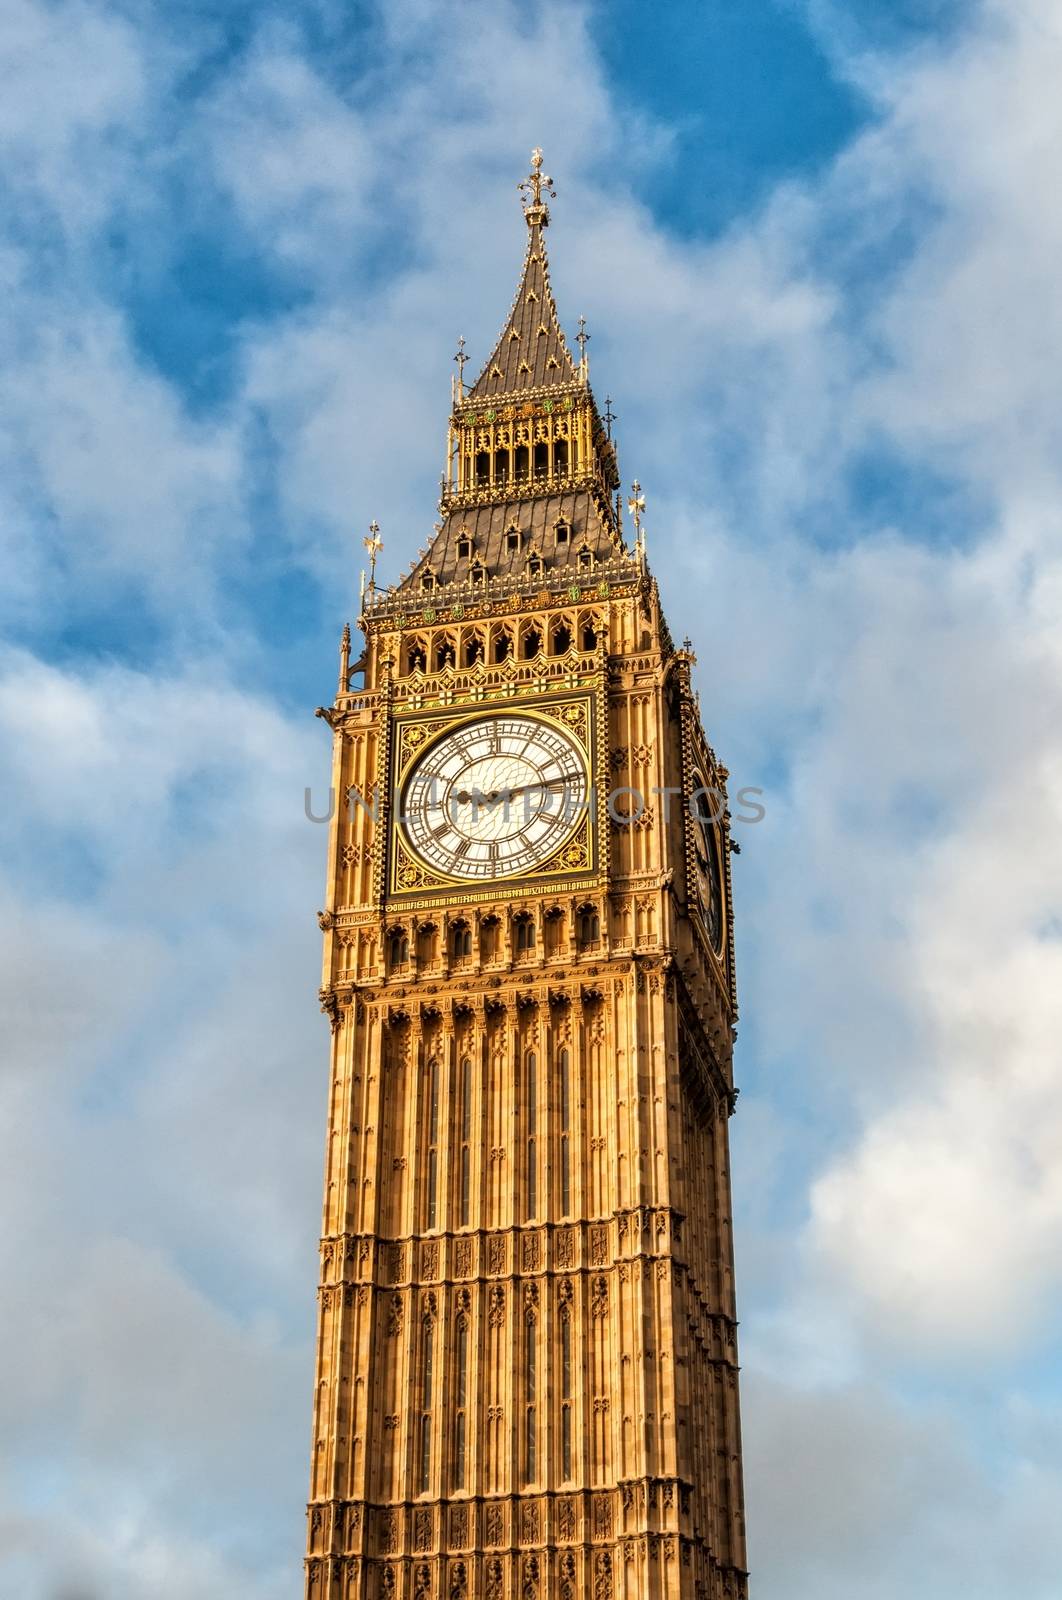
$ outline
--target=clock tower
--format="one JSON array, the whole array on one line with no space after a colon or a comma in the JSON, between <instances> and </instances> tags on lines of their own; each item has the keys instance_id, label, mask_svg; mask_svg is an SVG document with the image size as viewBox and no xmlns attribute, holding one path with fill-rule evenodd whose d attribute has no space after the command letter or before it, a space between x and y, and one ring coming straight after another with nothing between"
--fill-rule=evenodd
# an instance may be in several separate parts
<instances>
[{"instance_id":1,"label":"clock tower","mask_svg":"<svg viewBox=\"0 0 1062 1600\"><path fill-rule=\"evenodd\" d=\"M345 629L335 704L320 711L333 729L332 790L321 1000L332 1034L306 1581L308 1600L739 1600L746 1589L728 1145L735 1008L726 777L700 724L689 646L674 647L647 562L638 485L630 498L634 543L624 538L615 448L589 385L584 332L575 357L560 328L545 253L551 187L537 150L523 192L528 244L515 298L494 350L471 388L455 379L440 522L428 548L394 587L376 587L377 529L359 620L365 651L354 666Z\"/></svg>"}]
</instances>

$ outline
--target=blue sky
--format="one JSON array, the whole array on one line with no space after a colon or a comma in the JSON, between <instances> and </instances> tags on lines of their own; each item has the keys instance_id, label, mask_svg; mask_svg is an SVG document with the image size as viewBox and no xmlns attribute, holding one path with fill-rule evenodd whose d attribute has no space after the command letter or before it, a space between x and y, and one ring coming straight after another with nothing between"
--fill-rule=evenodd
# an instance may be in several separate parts
<instances>
[{"instance_id":1,"label":"blue sky","mask_svg":"<svg viewBox=\"0 0 1062 1600\"><path fill-rule=\"evenodd\" d=\"M703 717L736 782L764 787L768 812L736 860L742 1099L733 1125L751 1561L757 1600L1057 1599L1062 1225L1062 764L1060 149L1062 25L1050 0L706 0L659 9L640 4L169 4L8 0L0 44L0 733L5 789L0 818L0 1258L9 1306L0 1397L0 1588L37 1600L274 1600L297 1591L302 1546L327 1037L316 1007L324 833L303 819L303 788L326 783L328 745L311 709L333 693L338 630L354 609L363 530L376 517L393 577L430 536L456 335L485 357L508 307L524 242L515 186L536 143L558 183L549 247L562 322L587 315L593 385L613 397L623 476L646 487L649 549L675 635L695 638Z\"/></svg>"}]
</instances>

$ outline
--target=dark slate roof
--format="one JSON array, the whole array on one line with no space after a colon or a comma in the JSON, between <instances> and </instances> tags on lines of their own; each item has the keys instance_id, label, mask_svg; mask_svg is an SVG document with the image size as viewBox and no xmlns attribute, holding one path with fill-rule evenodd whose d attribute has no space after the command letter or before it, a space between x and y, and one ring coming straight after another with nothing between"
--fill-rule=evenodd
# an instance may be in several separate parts
<instances>
[{"instance_id":1,"label":"dark slate roof","mask_svg":"<svg viewBox=\"0 0 1062 1600\"><path fill-rule=\"evenodd\" d=\"M536 221L529 224L527 252L521 277L510 313L495 347L482 372L468 393L468 398L480 400L521 392L526 389L576 381L577 371L560 326L550 283L542 224Z\"/></svg>"},{"instance_id":2,"label":"dark slate roof","mask_svg":"<svg viewBox=\"0 0 1062 1600\"><path fill-rule=\"evenodd\" d=\"M449 512L426 554L420 558L400 586L405 589L418 588L425 573L432 572L439 584L463 583L478 561L490 577L524 574L530 554L538 554L544 562L544 576L558 569L579 567L579 550L589 547L596 561L608 559L616 551L618 543L600 514L591 492L585 487L559 493L489 505L458 507ZM556 541L556 524L564 520L571 529L566 543ZM473 543L470 556L458 556L459 543L469 537ZM507 535L514 530L520 534L518 547L510 550Z\"/></svg>"}]
</instances>

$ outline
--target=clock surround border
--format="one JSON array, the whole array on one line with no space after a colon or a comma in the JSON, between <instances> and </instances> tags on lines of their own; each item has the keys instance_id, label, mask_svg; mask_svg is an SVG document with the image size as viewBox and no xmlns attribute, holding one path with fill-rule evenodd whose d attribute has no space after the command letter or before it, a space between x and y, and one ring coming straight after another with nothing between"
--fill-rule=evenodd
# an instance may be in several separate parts
<instances>
[{"instance_id":1,"label":"clock surround border","mask_svg":"<svg viewBox=\"0 0 1062 1600\"><path fill-rule=\"evenodd\" d=\"M586 765L590 800L582 826L587 848L587 862L577 867L536 864L524 873L476 882L426 871L402 838L399 799L403 785L414 764L434 740L443 739L450 730L504 712L497 700L465 700L451 707L395 708L391 717L386 783L389 796L386 863L383 904L405 906L429 899L432 904L475 903L487 892L519 896L556 892L561 888L591 888L607 874L607 797L597 780L601 753L607 742L604 682L574 690L567 684L561 690L505 701L512 714L529 715L557 723L575 742ZM421 869L423 883L413 887L399 887L396 882L396 864L403 855ZM555 712L566 704L585 707L584 732L565 725ZM431 733L406 755L402 736L409 727L431 725ZM568 849L581 835L577 826L557 850Z\"/></svg>"}]
</instances>

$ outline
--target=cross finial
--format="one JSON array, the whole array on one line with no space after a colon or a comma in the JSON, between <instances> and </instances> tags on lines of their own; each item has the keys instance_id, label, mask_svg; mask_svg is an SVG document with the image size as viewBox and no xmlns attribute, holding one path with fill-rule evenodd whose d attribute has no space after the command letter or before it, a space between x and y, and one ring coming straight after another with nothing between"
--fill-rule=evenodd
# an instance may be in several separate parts
<instances>
[{"instance_id":1,"label":"cross finial","mask_svg":"<svg viewBox=\"0 0 1062 1600\"><path fill-rule=\"evenodd\" d=\"M531 173L516 186L523 197L525 214L529 227L536 224L547 225L549 220L548 207L542 198L543 189L551 198L556 196L552 178L542 172L543 154L541 148L537 147L531 153Z\"/></svg>"},{"instance_id":2,"label":"cross finial","mask_svg":"<svg viewBox=\"0 0 1062 1600\"><path fill-rule=\"evenodd\" d=\"M375 569L377 557L384 546L383 542L379 535L380 531L378 523L374 519L369 526L369 536L362 541L369 555L370 563L369 588L371 592L375 592Z\"/></svg>"},{"instance_id":3,"label":"cross finial","mask_svg":"<svg viewBox=\"0 0 1062 1600\"><path fill-rule=\"evenodd\" d=\"M607 436L611 441L612 435L612 423L617 420L616 414L612 410L612 404L610 395L606 395L605 403L604 420L606 424Z\"/></svg>"},{"instance_id":4,"label":"cross finial","mask_svg":"<svg viewBox=\"0 0 1062 1600\"><path fill-rule=\"evenodd\" d=\"M591 337L585 330L585 325L586 321L585 317L580 316L578 320L579 326L579 332L576 336L576 342L579 344L581 353L581 364L585 371L587 362L586 351L586 345Z\"/></svg>"},{"instance_id":5,"label":"cross finial","mask_svg":"<svg viewBox=\"0 0 1062 1600\"><path fill-rule=\"evenodd\" d=\"M628 509L634 519L636 549L640 557L644 558L645 544L641 519L646 507L646 500L638 480L634 480L631 486L632 493L628 501Z\"/></svg>"},{"instance_id":6,"label":"cross finial","mask_svg":"<svg viewBox=\"0 0 1062 1600\"><path fill-rule=\"evenodd\" d=\"M463 391L463 371L465 363L470 359L464 350L465 340L464 336L459 336L457 342L458 346L457 351L453 358L454 362L458 365L459 375L459 388Z\"/></svg>"}]
</instances>

